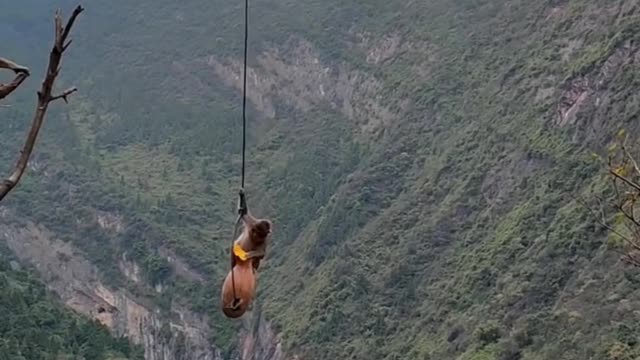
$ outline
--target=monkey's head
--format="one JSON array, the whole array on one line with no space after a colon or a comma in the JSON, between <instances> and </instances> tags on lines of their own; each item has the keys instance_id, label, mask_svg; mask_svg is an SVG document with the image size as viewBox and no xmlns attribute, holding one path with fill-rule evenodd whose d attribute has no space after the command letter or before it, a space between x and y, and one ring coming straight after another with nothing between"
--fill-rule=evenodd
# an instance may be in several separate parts
<instances>
[{"instance_id":1,"label":"monkey's head","mask_svg":"<svg viewBox=\"0 0 640 360\"><path fill-rule=\"evenodd\" d=\"M261 240L264 241L271 233L272 229L272 225L270 221L262 219L263 220L258 220L251 230L252 233L252 237L257 240Z\"/></svg>"}]
</instances>

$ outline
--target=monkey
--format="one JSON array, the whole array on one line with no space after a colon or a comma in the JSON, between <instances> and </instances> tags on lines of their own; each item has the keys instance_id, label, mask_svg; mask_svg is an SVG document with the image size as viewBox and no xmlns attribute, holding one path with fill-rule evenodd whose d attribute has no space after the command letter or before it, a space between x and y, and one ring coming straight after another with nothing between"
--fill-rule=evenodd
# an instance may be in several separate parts
<instances>
[{"instance_id":1,"label":"monkey","mask_svg":"<svg viewBox=\"0 0 640 360\"><path fill-rule=\"evenodd\" d=\"M12 70L16 74L25 73L27 76L31 74L30 73L29 69L23 66L19 65L12 61L4 58L0 57L0 68L3 68Z\"/></svg>"},{"instance_id":2,"label":"monkey","mask_svg":"<svg viewBox=\"0 0 640 360\"><path fill-rule=\"evenodd\" d=\"M258 219L247 212L241 217L244 227L242 232L234 242L233 250L231 253L231 261L232 269L227 275L223 283L222 296L222 301L223 311L226 316L232 318L237 318L241 316L246 312L255 296L256 284L256 273L259 267L261 261L265 256L267 243L271 235L272 229L272 224L270 220L266 219ZM234 294L233 282L235 282L235 299Z\"/></svg>"}]
</instances>

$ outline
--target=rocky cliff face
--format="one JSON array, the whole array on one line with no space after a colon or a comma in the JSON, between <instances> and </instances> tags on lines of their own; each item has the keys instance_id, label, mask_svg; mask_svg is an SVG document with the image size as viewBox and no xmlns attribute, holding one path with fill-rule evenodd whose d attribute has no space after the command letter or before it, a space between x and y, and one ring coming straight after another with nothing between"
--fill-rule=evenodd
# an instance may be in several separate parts
<instances>
[{"instance_id":1,"label":"rocky cliff face","mask_svg":"<svg viewBox=\"0 0 640 360\"><path fill-rule=\"evenodd\" d=\"M247 90L247 95L253 106L266 118L273 118L277 116L277 108L284 106L305 113L323 106L327 106L343 115L357 126L361 133L367 136L376 136L388 126L399 119L409 110L410 104L406 99L385 96L382 81L368 72L357 70L345 63L330 63L321 59L320 50L304 38L291 38L277 47L269 48L257 56L257 65L248 68L247 76L250 84ZM417 79L425 79L429 74L429 70L434 57L434 52L427 44L404 41L399 35L391 35L375 41L368 34L357 34L351 46L354 52L359 54L358 59L374 68L381 67L390 61L400 59L408 54L420 56L423 60L411 66L412 76ZM202 69L202 74L211 73L225 85L238 91L242 90L242 64L239 59L218 57L214 54L196 61L188 67ZM192 88L199 88L200 79L193 77L187 80Z\"/></svg>"},{"instance_id":2,"label":"rocky cliff face","mask_svg":"<svg viewBox=\"0 0 640 360\"><path fill-rule=\"evenodd\" d=\"M23 262L31 264L40 275L49 289L56 293L67 306L80 313L97 320L109 328L118 336L126 336L137 344L144 344L146 360L213 360L222 359L220 352L209 341L211 334L206 318L189 310L187 307L174 302L171 307L169 316L161 314L160 310L148 301L121 288L115 289L105 284L96 267L90 263L80 251L68 243L58 240L52 232L29 221L17 222L6 208L0 211L0 240L5 241L8 245ZM133 282L139 281L139 271L137 265L123 259L118 268Z\"/></svg>"},{"instance_id":3,"label":"rocky cliff face","mask_svg":"<svg viewBox=\"0 0 640 360\"><path fill-rule=\"evenodd\" d=\"M57 239L54 233L30 221L18 221L7 208L0 208L0 241L5 241L8 246L24 263L29 264L38 272L49 289L59 296L66 305L77 312L94 319L111 329L116 336L125 336L135 343L144 345L146 360L216 360L223 359L221 352L209 341L215 334L209 326L207 317L190 310L188 306L175 301L171 305L170 314L164 313L149 300L121 288L113 288L105 283L98 270L79 250L68 243ZM239 336L239 360L285 360L279 336L275 333L260 311L256 310L244 319L245 330ZM120 272L134 284L143 285L140 267L124 255L117 265ZM173 264L175 271L191 278L202 280L201 276L190 269L176 256L165 250L169 262ZM111 229L120 228L125 225L113 215L100 214L101 222ZM156 286L154 291L163 291Z\"/></svg>"},{"instance_id":4,"label":"rocky cliff face","mask_svg":"<svg viewBox=\"0 0 640 360\"><path fill-rule=\"evenodd\" d=\"M241 334L240 351L240 360L283 360L288 359L283 352L280 336L274 332L270 322L265 318L263 313L259 307L245 319L245 331ZM297 360L297 357L293 357L292 360Z\"/></svg>"}]
</instances>

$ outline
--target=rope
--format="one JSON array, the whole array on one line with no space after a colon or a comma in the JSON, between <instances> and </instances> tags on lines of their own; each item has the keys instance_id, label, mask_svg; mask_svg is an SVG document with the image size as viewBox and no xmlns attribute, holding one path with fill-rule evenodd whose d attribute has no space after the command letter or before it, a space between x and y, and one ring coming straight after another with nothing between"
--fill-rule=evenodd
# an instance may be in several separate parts
<instances>
[{"instance_id":1,"label":"rope","mask_svg":"<svg viewBox=\"0 0 640 360\"><path fill-rule=\"evenodd\" d=\"M242 112L243 128L242 151L242 161L241 184L241 189L244 189L245 185L245 163L246 141L246 103L247 97L246 93L247 85L247 69L248 47L248 39L249 21L248 16L249 0L245 0L245 24L244 47L244 58L243 81L243 91Z\"/></svg>"},{"instance_id":2,"label":"rope","mask_svg":"<svg viewBox=\"0 0 640 360\"><path fill-rule=\"evenodd\" d=\"M235 255L233 252L234 240L237 236L239 225L242 217L240 214L237 219L234 227L234 231L232 239L231 252L232 259L231 262L231 278L233 294L233 302L231 306L234 310L239 304L239 300L236 294L235 278L234 265L234 259Z\"/></svg>"},{"instance_id":3,"label":"rope","mask_svg":"<svg viewBox=\"0 0 640 360\"><path fill-rule=\"evenodd\" d=\"M244 22L244 56L243 79L242 110L242 154L241 177L241 187L239 192L238 217L235 224L233 236L231 242L231 277L234 301L231 307L236 308L239 304L236 292L234 266L234 259L235 255L233 252L234 242L237 236L238 229L243 215L247 214L247 207L244 193L245 181L245 169L246 159L245 155L246 151L246 108L247 96L246 94L247 84L248 40L249 24L248 12L249 8L249 0L245 0L244 15L245 15Z\"/></svg>"}]
</instances>

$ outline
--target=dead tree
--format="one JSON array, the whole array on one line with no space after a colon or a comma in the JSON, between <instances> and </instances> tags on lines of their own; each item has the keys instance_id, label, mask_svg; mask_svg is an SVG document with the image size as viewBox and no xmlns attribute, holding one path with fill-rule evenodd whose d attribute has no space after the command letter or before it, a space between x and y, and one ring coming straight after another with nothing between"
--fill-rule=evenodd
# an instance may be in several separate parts
<instances>
[{"instance_id":1,"label":"dead tree","mask_svg":"<svg viewBox=\"0 0 640 360\"><path fill-rule=\"evenodd\" d=\"M621 247L614 249L620 252L624 261L632 265L640 267L640 216L639 212L640 190L640 167L638 163L638 146L629 145L629 137L624 130L618 132L617 140L608 149L608 156L606 162L596 154L596 158L605 164L608 189L594 196L594 203L589 204L581 198L577 200L593 215L597 222L617 238L621 240Z\"/></svg>"},{"instance_id":2,"label":"dead tree","mask_svg":"<svg viewBox=\"0 0 640 360\"><path fill-rule=\"evenodd\" d=\"M30 129L17 162L13 171L7 179L0 181L0 202L13 189L15 188L23 175L25 171L36 141L44 120L46 112L50 103L56 100L61 99L67 102L69 95L78 90L75 88L71 88L57 95L52 94L54 83L61 70L60 65L62 57L65 52L71 43L68 39L71 29L77 17L84 9L78 5L64 26L60 11L57 11L55 17L55 35L54 44L50 54L46 74L40 89L37 93L37 105ZM5 59L0 59L0 68L7 68L13 70L17 74L16 78L11 84L0 87L0 99L5 97L19 86L29 74L28 69Z\"/></svg>"}]
</instances>

